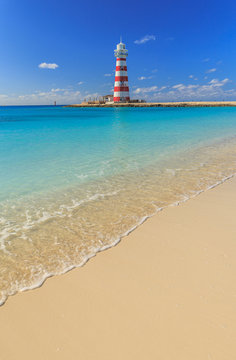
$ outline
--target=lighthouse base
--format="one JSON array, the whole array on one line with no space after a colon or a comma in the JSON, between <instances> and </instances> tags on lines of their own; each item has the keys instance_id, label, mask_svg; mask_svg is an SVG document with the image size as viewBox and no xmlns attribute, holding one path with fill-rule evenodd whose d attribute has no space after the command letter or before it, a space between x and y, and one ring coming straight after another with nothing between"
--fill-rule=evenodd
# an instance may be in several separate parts
<instances>
[{"instance_id":1,"label":"lighthouse base","mask_svg":"<svg viewBox=\"0 0 236 360\"><path fill-rule=\"evenodd\" d=\"M114 97L113 99L114 103L129 103L130 101L130 97Z\"/></svg>"}]
</instances>

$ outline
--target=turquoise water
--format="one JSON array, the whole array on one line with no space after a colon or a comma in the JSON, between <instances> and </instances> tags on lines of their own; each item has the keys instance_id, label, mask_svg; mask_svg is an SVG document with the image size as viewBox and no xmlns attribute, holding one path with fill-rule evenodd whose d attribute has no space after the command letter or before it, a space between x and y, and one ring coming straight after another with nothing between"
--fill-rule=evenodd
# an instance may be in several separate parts
<instances>
[{"instance_id":1,"label":"turquoise water","mask_svg":"<svg viewBox=\"0 0 236 360\"><path fill-rule=\"evenodd\" d=\"M36 286L49 276L80 265L97 252L116 243L124 234L163 207L186 199L219 182L235 173L236 147L236 108L230 107L206 108L93 108L36 107L0 107L0 289L0 301L4 301L8 295L20 290Z\"/></svg>"}]
</instances>

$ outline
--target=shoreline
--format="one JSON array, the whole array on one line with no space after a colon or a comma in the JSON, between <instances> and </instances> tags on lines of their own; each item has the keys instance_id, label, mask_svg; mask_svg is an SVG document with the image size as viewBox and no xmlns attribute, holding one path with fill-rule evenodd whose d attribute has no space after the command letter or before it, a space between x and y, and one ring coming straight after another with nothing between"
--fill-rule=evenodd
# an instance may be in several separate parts
<instances>
[{"instance_id":1,"label":"shoreline","mask_svg":"<svg viewBox=\"0 0 236 360\"><path fill-rule=\"evenodd\" d=\"M196 102L173 102L141 103L133 103L103 104L75 104L63 106L66 107L98 107L135 107L139 108L146 107L235 107L236 105L236 101L198 101L200 102L194 101Z\"/></svg>"},{"instance_id":2,"label":"shoreline","mask_svg":"<svg viewBox=\"0 0 236 360\"><path fill-rule=\"evenodd\" d=\"M159 208L153 213L149 215L144 216L139 222L124 233L120 234L118 238L111 244L105 245L89 256L85 258L82 262L76 265L70 265L69 267L58 273L48 273L45 277L41 279L36 283L28 287L24 287L15 291L9 295L2 301L0 301L0 308L5 305L9 298L23 292L31 291L39 288L43 286L48 279L66 274L72 270L81 268L85 266L89 261L100 253L110 249L117 246L122 240L136 230L143 224L148 220L157 215L164 210L168 209L169 207L178 206L210 190L223 184L227 181L235 177L236 177L236 173L235 173L223 178L217 182L209 186L208 188L197 191L195 194L189 197Z\"/></svg>"},{"instance_id":3,"label":"shoreline","mask_svg":"<svg viewBox=\"0 0 236 360\"><path fill-rule=\"evenodd\" d=\"M0 307L1 335L3 342L3 359L23 358L28 359L58 358L63 359L78 356L100 359L108 358L143 359L146 351L150 359L155 359L159 356L163 359L224 359L233 358L236 354L236 347L234 343L235 323L235 313L233 303L235 295L234 275L236 268L235 238L236 230L233 213L236 209L236 177L231 179L177 206L168 207L142 224L121 241L119 245L102 252L82 267L58 276L52 277L40 288L18 294L9 298L3 307ZM15 349L7 346L8 337L13 335ZM25 333L30 336L33 328L32 341L28 349ZM96 349L96 355L89 346L91 336ZM199 308L206 311L203 318ZM42 346L41 351L36 347L39 342ZM172 349L165 347L170 341ZM12 335L12 325L17 330ZM112 353L115 347L118 353ZM146 333L141 337L143 329Z\"/></svg>"}]
</instances>

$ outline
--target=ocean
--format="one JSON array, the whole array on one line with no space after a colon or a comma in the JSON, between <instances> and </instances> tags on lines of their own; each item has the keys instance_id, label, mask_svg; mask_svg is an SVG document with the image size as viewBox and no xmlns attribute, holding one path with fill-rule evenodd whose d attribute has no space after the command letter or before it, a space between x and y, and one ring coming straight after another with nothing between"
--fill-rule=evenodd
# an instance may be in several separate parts
<instances>
[{"instance_id":1,"label":"ocean","mask_svg":"<svg viewBox=\"0 0 236 360\"><path fill-rule=\"evenodd\" d=\"M47 277L65 272L75 267L81 266L98 252L115 245L124 236L134 229L149 217L168 206L177 205L224 181L236 173L236 107L195 108L100 108L32 107L21 107L0 107L0 304L4 303L8 296L20 291L40 286Z\"/></svg>"}]
</instances>

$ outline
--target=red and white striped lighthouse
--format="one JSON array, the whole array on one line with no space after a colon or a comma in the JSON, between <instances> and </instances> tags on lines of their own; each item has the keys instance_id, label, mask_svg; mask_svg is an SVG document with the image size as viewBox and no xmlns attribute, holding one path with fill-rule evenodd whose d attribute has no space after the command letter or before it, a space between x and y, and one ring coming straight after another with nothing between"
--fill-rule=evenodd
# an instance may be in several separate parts
<instances>
[{"instance_id":1,"label":"red and white striped lighthouse","mask_svg":"<svg viewBox=\"0 0 236 360\"><path fill-rule=\"evenodd\" d=\"M114 84L114 97L113 99L115 103L118 102L128 102L130 101L129 90L128 81L127 70L126 59L128 55L128 51L125 47L125 43L124 45L121 40L114 52L115 53L116 61L115 86Z\"/></svg>"}]
</instances>

